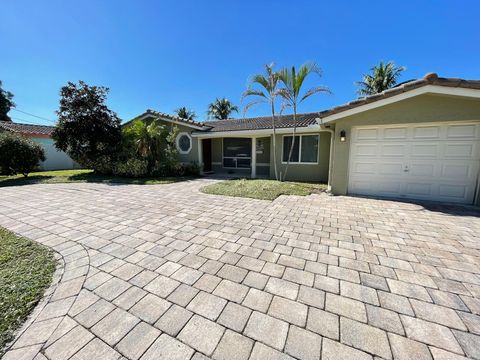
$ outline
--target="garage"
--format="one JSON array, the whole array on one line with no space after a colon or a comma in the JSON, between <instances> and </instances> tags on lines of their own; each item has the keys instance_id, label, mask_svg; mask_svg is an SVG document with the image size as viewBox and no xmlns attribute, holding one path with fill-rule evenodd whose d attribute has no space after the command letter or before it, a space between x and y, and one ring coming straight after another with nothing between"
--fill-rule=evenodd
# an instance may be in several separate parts
<instances>
[{"instance_id":1,"label":"garage","mask_svg":"<svg viewBox=\"0 0 480 360\"><path fill-rule=\"evenodd\" d=\"M480 166L480 122L423 122L423 123L376 126L362 126L352 127L348 172L348 193L363 195L438 201L473 204L478 189L478 182Z\"/></svg>"}]
</instances>

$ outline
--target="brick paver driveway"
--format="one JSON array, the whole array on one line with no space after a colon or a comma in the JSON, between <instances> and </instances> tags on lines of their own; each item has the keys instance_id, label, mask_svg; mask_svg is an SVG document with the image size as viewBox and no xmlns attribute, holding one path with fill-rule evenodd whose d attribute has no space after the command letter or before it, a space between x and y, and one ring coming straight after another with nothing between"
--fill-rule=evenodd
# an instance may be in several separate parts
<instances>
[{"instance_id":1,"label":"brick paver driveway","mask_svg":"<svg viewBox=\"0 0 480 360\"><path fill-rule=\"evenodd\" d=\"M273 202L208 195L198 192L198 188L210 180L199 180L183 183L154 186L83 184L38 185L0 189L0 225L52 247L63 256L64 270L62 277L47 304L13 346L6 359L59 359L117 359L123 356L130 359L320 359L441 359L480 358L480 214L472 210L437 206L429 209L418 205L358 198L315 195L304 197L281 197Z\"/></svg>"}]
</instances>

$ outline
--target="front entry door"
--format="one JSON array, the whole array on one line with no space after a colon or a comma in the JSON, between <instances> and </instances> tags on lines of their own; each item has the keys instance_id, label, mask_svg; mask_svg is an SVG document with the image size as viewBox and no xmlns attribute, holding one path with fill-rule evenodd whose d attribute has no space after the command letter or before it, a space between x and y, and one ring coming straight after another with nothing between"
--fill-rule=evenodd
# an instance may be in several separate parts
<instances>
[{"instance_id":1,"label":"front entry door","mask_svg":"<svg viewBox=\"0 0 480 360\"><path fill-rule=\"evenodd\" d=\"M202 146L203 160L204 166L203 171L206 172L211 172L212 170L212 164L211 139L203 139L202 142Z\"/></svg>"}]
</instances>

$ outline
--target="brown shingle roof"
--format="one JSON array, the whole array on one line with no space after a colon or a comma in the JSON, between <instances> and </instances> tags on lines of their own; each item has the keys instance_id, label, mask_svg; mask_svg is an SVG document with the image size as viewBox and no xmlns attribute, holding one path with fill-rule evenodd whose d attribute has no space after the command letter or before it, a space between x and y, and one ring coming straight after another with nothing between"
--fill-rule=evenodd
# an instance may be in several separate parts
<instances>
[{"instance_id":1,"label":"brown shingle roof","mask_svg":"<svg viewBox=\"0 0 480 360\"><path fill-rule=\"evenodd\" d=\"M46 135L50 136L55 128L54 126L38 125L27 124L8 122L0 121L0 130L4 130L13 132L18 133L32 135Z\"/></svg>"},{"instance_id":2,"label":"brown shingle roof","mask_svg":"<svg viewBox=\"0 0 480 360\"><path fill-rule=\"evenodd\" d=\"M232 131L251 130L268 129L272 128L272 123L271 116L266 117L260 117L240 119L234 119L210 121L206 122L205 124L211 127L210 132ZM315 125L318 117L318 113L305 113L297 115L297 127L307 127L310 125ZM293 115L283 115L281 116L277 116L275 120L275 124L277 128L290 128L294 126Z\"/></svg>"}]
</instances>

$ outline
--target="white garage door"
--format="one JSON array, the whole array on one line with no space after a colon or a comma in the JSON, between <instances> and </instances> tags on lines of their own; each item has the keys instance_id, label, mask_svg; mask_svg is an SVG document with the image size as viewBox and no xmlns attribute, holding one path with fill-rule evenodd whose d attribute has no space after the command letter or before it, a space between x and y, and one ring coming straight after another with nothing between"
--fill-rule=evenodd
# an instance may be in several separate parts
<instances>
[{"instance_id":1,"label":"white garage door","mask_svg":"<svg viewBox=\"0 0 480 360\"><path fill-rule=\"evenodd\" d=\"M356 194L464 203L473 203L479 170L480 154L480 123L431 123L417 124L353 128L349 168L349 193Z\"/></svg>"}]
</instances>

